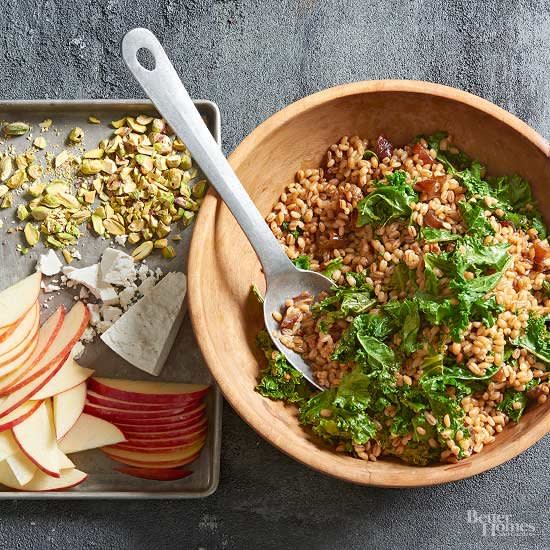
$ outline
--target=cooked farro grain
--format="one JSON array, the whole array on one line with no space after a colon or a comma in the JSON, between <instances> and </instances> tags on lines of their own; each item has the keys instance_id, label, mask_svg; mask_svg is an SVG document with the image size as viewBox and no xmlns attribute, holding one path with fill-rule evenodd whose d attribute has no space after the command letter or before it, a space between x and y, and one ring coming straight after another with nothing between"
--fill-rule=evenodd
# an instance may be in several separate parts
<instances>
[{"instance_id":1,"label":"cooked farro grain","mask_svg":"<svg viewBox=\"0 0 550 550\"><path fill-rule=\"evenodd\" d=\"M449 136L438 134L398 149L382 137L372 141L346 136L329 148L323 167L299 171L266 220L288 255L299 266L326 273L338 286L334 294L314 298L306 294L291 298L274 318L280 321L281 339L286 346L302 354L311 365L318 382L328 389L305 402L304 394L296 393L297 379L286 373L283 383L292 380L292 401L301 402L301 419L337 448L369 461L383 455L395 455L420 465L433 460L452 462L481 451L511 421L518 421L528 402L543 404L549 393L547 365L550 360L550 340L544 323L550 311L549 290L550 248L528 184L518 177L486 178L483 169L454 147ZM259 390L272 397L285 398L285 391L272 392L262 383Z\"/></svg>"}]
</instances>

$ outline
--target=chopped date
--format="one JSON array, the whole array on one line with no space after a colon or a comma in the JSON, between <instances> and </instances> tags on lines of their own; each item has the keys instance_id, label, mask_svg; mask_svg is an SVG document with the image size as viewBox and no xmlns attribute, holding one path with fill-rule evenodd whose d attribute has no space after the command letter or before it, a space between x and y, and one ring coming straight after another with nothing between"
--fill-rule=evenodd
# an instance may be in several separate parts
<instances>
[{"instance_id":1,"label":"chopped date","mask_svg":"<svg viewBox=\"0 0 550 550\"><path fill-rule=\"evenodd\" d=\"M434 211L429 210L424 217L424 225L428 226L433 228L440 229L444 226L442 220L437 217L433 212Z\"/></svg>"},{"instance_id":2,"label":"chopped date","mask_svg":"<svg viewBox=\"0 0 550 550\"><path fill-rule=\"evenodd\" d=\"M381 160L385 158L391 158L392 154L393 154L394 148L393 144L384 136L380 135L377 139L374 149L379 159Z\"/></svg>"},{"instance_id":3,"label":"chopped date","mask_svg":"<svg viewBox=\"0 0 550 550\"><path fill-rule=\"evenodd\" d=\"M283 329L288 329L293 327L299 319L300 319L301 315L300 313L290 315L286 315L283 319L280 324L280 328Z\"/></svg>"},{"instance_id":4,"label":"chopped date","mask_svg":"<svg viewBox=\"0 0 550 550\"><path fill-rule=\"evenodd\" d=\"M535 264L543 271L550 270L550 246L547 241L540 241L540 240L534 243L534 249L535 253L534 260Z\"/></svg>"},{"instance_id":5,"label":"chopped date","mask_svg":"<svg viewBox=\"0 0 550 550\"><path fill-rule=\"evenodd\" d=\"M412 153L418 156L419 160L424 164L429 164L433 163L433 159L428 152L428 151L421 143L417 142L412 148Z\"/></svg>"},{"instance_id":6,"label":"chopped date","mask_svg":"<svg viewBox=\"0 0 550 550\"><path fill-rule=\"evenodd\" d=\"M440 196L441 192L443 177L439 176L435 178L429 178L419 181L414 185L414 189L418 192L425 193L428 200L430 200L435 197Z\"/></svg>"},{"instance_id":7,"label":"chopped date","mask_svg":"<svg viewBox=\"0 0 550 550\"><path fill-rule=\"evenodd\" d=\"M349 245L349 238L343 238L336 234L327 239L323 240L319 240L318 245L323 250L332 250L336 249L345 248Z\"/></svg>"}]
</instances>

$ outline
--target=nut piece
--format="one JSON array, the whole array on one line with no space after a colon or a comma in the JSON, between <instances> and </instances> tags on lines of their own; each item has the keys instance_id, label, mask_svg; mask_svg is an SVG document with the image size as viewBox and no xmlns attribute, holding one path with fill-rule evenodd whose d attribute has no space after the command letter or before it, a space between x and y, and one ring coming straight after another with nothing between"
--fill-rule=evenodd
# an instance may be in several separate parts
<instances>
[{"instance_id":1,"label":"nut piece","mask_svg":"<svg viewBox=\"0 0 550 550\"><path fill-rule=\"evenodd\" d=\"M167 246L161 250L161 253L164 258L168 260L172 259L176 256L175 250L173 246Z\"/></svg>"},{"instance_id":2,"label":"nut piece","mask_svg":"<svg viewBox=\"0 0 550 550\"><path fill-rule=\"evenodd\" d=\"M92 115L91 114L88 118L88 122L92 124L100 124L101 122L96 116Z\"/></svg>"},{"instance_id":3,"label":"nut piece","mask_svg":"<svg viewBox=\"0 0 550 550\"><path fill-rule=\"evenodd\" d=\"M134 250L131 255L136 262L141 260L148 256L153 250L154 246L152 241L145 241L137 247Z\"/></svg>"},{"instance_id":4,"label":"nut piece","mask_svg":"<svg viewBox=\"0 0 550 550\"><path fill-rule=\"evenodd\" d=\"M8 137L12 137L21 136L25 134L30 130L30 126L23 122L13 122L5 125L3 129L4 134Z\"/></svg>"},{"instance_id":5,"label":"nut piece","mask_svg":"<svg viewBox=\"0 0 550 550\"><path fill-rule=\"evenodd\" d=\"M25 181L27 180L26 173L24 169L20 169L15 172L8 180L5 184L11 189L16 189L22 186Z\"/></svg>"},{"instance_id":6,"label":"nut piece","mask_svg":"<svg viewBox=\"0 0 550 550\"><path fill-rule=\"evenodd\" d=\"M78 127L74 127L70 132L68 136L68 140L73 143L79 143L82 141L84 134L82 128Z\"/></svg>"},{"instance_id":7,"label":"nut piece","mask_svg":"<svg viewBox=\"0 0 550 550\"><path fill-rule=\"evenodd\" d=\"M62 252L62 253L67 264L69 264L73 261L73 257L67 249L63 249Z\"/></svg>"},{"instance_id":8,"label":"nut piece","mask_svg":"<svg viewBox=\"0 0 550 550\"><path fill-rule=\"evenodd\" d=\"M37 164L31 164L27 169L27 174L30 179L35 180L41 177L43 173L43 167Z\"/></svg>"},{"instance_id":9,"label":"nut piece","mask_svg":"<svg viewBox=\"0 0 550 550\"><path fill-rule=\"evenodd\" d=\"M33 144L35 147L42 150L43 149L47 146L47 142L45 138L43 136L39 136L34 139Z\"/></svg>"},{"instance_id":10,"label":"nut piece","mask_svg":"<svg viewBox=\"0 0 550 550\"><path fill-rule=\"evenodd\" d=\"M21 204L17 207L16 215L19 220L24 221L29 216L29 212L25 205Z\"/></svg>"},{"instance_id":11,"label":"nut piece","mask_svg":"<svg viewBox=\"0 0 550 550\"><path fill-rule=\"evenodd\" d=\"M0 204L0 208L4 209L13 207L13 197L11 192L6 192L8 193L5 193Z\"/></svg>"},{"instance_id":12,"label":"nut piece","mask_svg":"<svg viewBox=\"0 0 550 550\"><path fill-rule=\"evenodd\" d=\"M40 238L40 234L37 228L31 223L27 223L25 226L24 231L25 238L29 246L33 247L39 242Z\"/></svg>"},{"instance_id":13,"label":"nut piece","mask_svg":"<svg viewBox=\"0 0 550 550\"><path fill-rule=\"evenodd\" d=\"M103 225L107 232L113 235L124 235L126 232L124 226L114 218L112 218L103 220Z\"/></svg>"},{"instance_id":14,"label":"nut piece","mask_svg":"<svg viewBox=\"0 0 550 550\"><path fill-rule=\"evenodd\" d=\"M0 162L0 181L6 181L11 175L13 171L13 164L11 158L6 156Z\"/></svg>"}]
</instances>

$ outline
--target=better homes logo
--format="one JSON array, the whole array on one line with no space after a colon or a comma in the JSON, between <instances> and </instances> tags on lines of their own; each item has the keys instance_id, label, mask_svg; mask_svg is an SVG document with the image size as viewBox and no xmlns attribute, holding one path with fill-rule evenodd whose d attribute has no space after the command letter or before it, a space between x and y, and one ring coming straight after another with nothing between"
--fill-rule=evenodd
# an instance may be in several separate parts
<instances>
[{"instance_id":1,"label":"better homes logo","mask_svg":"<svg viewBox=\"0 0 550 550\"><path fill-rule=\"evenodd\" d=\"M483 537L501 537L518 536L516 537L533 536L536 534L536 525L529 523L519 522L513 519L511 515L488 513L480 513L475 510L467 510L467 523L480 525L481 529L481 533Z\"/></svg>"}]
</instances>

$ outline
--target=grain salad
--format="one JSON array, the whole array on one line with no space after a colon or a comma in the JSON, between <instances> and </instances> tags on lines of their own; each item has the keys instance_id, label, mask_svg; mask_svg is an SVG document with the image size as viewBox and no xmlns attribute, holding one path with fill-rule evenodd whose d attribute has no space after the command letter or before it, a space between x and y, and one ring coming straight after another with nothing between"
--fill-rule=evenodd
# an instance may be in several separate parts
<instances>
[{"instance_id":1,"label":"grain salad","mask_svg":"<svg viewBox=\"0 0 550 550\"><path fill-rule=\"evenodd\" d=\"M526 406L546 403L549 391L550 337L545 323L550 319L550 251L546 231L528 183L518 176L488 176L484 167L459 150L445 132L417 137L409 145L396 148L384 135L372 140L346 136L330 147L320 168L299 171L266 219L271 229L297 267L323 272L335 282L334 290L325 295L289 297L281 311L273 312L281 330L275 337L304 357L324 391L316 393L273 347L265 331L257 338L269 362L257 388L265 396L298 404L301 421L337 450L367 460L392 455L411 463L454 462L484 450L510 422L519 422Z\"/></svg>"}]
</instances>

